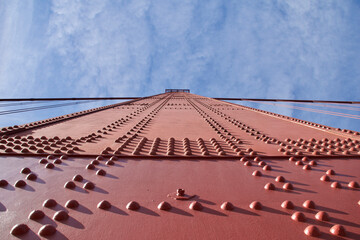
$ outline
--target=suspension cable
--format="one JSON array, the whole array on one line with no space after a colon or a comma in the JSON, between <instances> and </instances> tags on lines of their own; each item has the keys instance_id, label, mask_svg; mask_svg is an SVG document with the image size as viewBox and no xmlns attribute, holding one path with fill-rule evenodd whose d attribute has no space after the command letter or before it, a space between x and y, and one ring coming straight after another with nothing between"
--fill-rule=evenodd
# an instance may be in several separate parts
<instances>
[{"instance_id":1,"label":"suspension cable","mask_svg":"<svg viewBox=\"0 0 360 240\"><path fill-rule=\"evenodd\" d=\"M288 108L300 110L311 112L320 113L330 115L343 117L348 118L356 119L360 119L360 116L358 115L349 114L336 112L330 111L320 110L311 108L301 107L294 106L290 105L275 103L261 102L262 104L273 105ZM251 102L256 102L254 101L248 101Z\"/></svg>"},{"instance_id":2,"label":"suspension cable","mask_svg":"<svg viewBox=\"0 0 360 240\"><path fill-rule=\"evenodd\" d=\"M65 103L50 105L35 107L27 108L23 108L10 110L0 111L0 115L5 115L19 113L23 112L27 112L41 110L47 109L60 107L74 105L78 104L82 104L92 102L94 101L88 101L82 102L78 101L78 102Z\"/></svg>"}]
</instances>

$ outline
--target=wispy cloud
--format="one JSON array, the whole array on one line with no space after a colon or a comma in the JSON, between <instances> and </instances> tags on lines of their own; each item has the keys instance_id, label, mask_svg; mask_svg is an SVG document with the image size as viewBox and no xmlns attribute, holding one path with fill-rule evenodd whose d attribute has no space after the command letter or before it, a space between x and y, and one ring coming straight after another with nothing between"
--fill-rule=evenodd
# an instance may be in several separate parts
<instances>
[{"instance_id":1,"label":"wispy cloud","mask_svg":"<svg viewBox=\"0 0 360 240\"><path fill-rule=\"evenodd\" d=\"M75 0L71 1L34 2L6 1L0 2L0 93L2 97L23 96L138 96L158 93L167 88L189 88L196 93L209 96L316 99L356 99L360 90L359 80L360 72L360 33L357 27L360 23L359 4L352 1L206 1L121 1L117 3L105 0L89 2Z\"/></svg>"}]
</instances>

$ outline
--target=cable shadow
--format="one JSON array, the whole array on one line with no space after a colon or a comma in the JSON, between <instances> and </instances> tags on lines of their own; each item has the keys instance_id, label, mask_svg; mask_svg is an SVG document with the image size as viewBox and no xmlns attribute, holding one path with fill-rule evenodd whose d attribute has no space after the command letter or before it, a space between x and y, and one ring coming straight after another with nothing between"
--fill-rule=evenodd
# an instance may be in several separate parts
<instances>
[{"instance_id":1,"label":"cable shadow","mask_svg":"<svg viewBox=\"0 0 360 240\"><path fill-rule=\"evenodd\" d=\"M65 221L61 221L61 223L63 223L65 225L73 227L79 229L85 229L84 225L77 220L71 216L69 216L69 218Z\"/></svg>"},{"instance_id":2,"label":"cable shadow","mask_svg":"<svg viewBox=\"0 0 360 240\"><path fill-rule=\"evenodd\" d=\"M262 177L273 179L275 179L275 177L270 175L263 174Z\"/></svg>"},{"instance_id":3,"label":"cable shadow","mask_svg":"<svg viewBox=\"0 0 360 240\"><path fill-rule=\"evenodd\" d=\"M20 189L31 192L35 192L35 189L29 185L27 183L27 185L21 188L18 189Z\"/></svg>"},{"instance_id":4,"label":"cable shadow","mask_svg":"<svg viewBox=\"0 0 360 240\"><path fill-rule=\"evenodd\" d=\"M114 163L113 167L114 166L115 167L119 167L123 168L125 166L119 165L121 164Z\"/></svg>"},{"instance_id":5,"label":"cable shadow","mask_svg":"<svg viewBox=\"0 0 360 240\"><path fill-rule=\"evenodd\" d=\"M119 179L117 176L107 173L106 174L104 177L107 177L113 179Z\"/></svg>"},{"instance_id":6,"label":"cable shadow","mask_svg":"<svg viewBox=\"0 0 360 240\"><path fill-rule=\"evenodd\" d=\"M283 167L275 165L271 165L272 168L283 168Z\"/></svg>"},{"instance_id":7,"label":"cable shadow","mask_svg":"<svg viewBox=\"0 0 360 240\"><path fill-rule=\"evenodd\" d=\"M215 203L204 199L202 199L198 196L196 195L193 199L201 203L209 205L215 205Z\"/></svg>"},{"instance_id":8,"label":"cable shadow","mask_svg":"<svg viewBox=\"0 0 360 240\"><path fill-rule=\"evenodd\" d=\"M160 215L157 213L149 209L142 206L141 206L139 210L137 211L147 215L159 217Z\"/></svg>"},{"instance_id":9,"label":"cable shadow","mask_svg":"<svg viewBox=\"0 0 360 240\"><path fill-rule=\"evenodd\" d=\"M37 178L34 182L40 183L41 184L45 184L46 182L42 179L38 177Z\"/></svg>"},{"instance_id":10,"label":"cable shadow","mask_svg":"<svg viewBox=\"0 0 360 240\"><path fill-rule=\"evenodd\" d=\"M121 215L128 216L129 214L124 211L113 205L112 205L110 209L108 211L112 212L113 213Z\"/></svg>"},{"instance_id":11,"label":"cable shadow","mask_svg":"<svg viewBox=\"0 0 360 240\"><path fill-rule=\"evenodd\" d=\"M193 217L193 215L181 209L174 207L173 206L169 212L177 214L184 216Z\"/></svg>"},{"instance_id":12,"label":"cable shadow","mask_svg":"<svg viewBox=\"0 0 360 240\"><path fill-rule=\"evenodd\" d=\"M58 204L53 208L52 209L56 211L60 211L60 210L64 211L68 213L69 212L68 209L67 209L59 204Z\"/></svg>"},{"instance_id":13,"label":"cable shadow","mask_svg":"<svg viewBox=\"0 0 360 240\"><path fill-rule=\"evenodd\" d=\"M356 224L356 223L341 219L332 217L330 215L330 222L337 224L350 226L353 227L360 228L360 224Z\"/></svg>"},{"instance_id":14,"label":"cable shadow","mask_svg":"<svg viewBox=\"0 0 360 240\"><path fill-rule=\"evenodd\" d=\"M272 167L271 171L276 172L286 173L290 173L291 172L283 170L273 169Z\"/></svg>"},{"instance_id":15,"label":"cable shadow","mask_svg":"<svg viewBox=\"0 0 360 240\"><path fill-rule=\"evenodd\" d=\"M109 194L107 191L99 187L95 186L95 189L94 187L93 191L104 194Z\"/></svg>"},{"instance_id":16,"label":"cable shadow","mask_svg":"<svg viewBox=\"0 0 360 240\"><path fill-rule=\"evenodd\" d=\"M240 214L244 214L254 216L261 216L258 214L245 209L240 209L242 208L236 207L234 206L233 212L240 213Z\"/></svg>"},{"instance_id":17,"label":"cable shadow","mask_svg":"<svg viewBox=\"0 0 360 240\"><path fill-rule=\"evenodd\" d=\"M73 189L71 189L77 192L84 193L90 193L88 191L80 187L77 186Z\"/></svg>"},{"instance_id":18,"label":"cable shadow","mask_svg":"<svg viewBox=\"0 0 360 240\"><path fill-rule=\"evenodd\" d=\"M80 204L77 208L73 209L73 210L86 214L93 214L93 212L91 210L84 206Z\"/></svg>"},{"instance_id":19,"label":"cable shadow","mask_svg":"<svg viewBox=\"0 0 360 240\"><path fill-rule=\"evenodd\" d=\"M46 239L52 239L66 240L70 239L65 236L65 235L58 231L55 231L57 232L53 235L48 237L43 237Z\"/></svg>"},{"instance_id":20,"label":"cable shadow","mask_svg":"<svg viewBox=\"0 0 360 240\"><path fill-rule=\"evenodd\" d=\"M332 239L330 240L344 240L344 238L342 237L336 236L326 232L321 232L319 237L318 238L326 240ZM356 239L355 237L354 239Z\"/></svg>"},{"instance_id":21,"label":"cable shadow","mask_svg":"<svg viewBox=\"0 0 360 240\"><path fill-rule=\"evenodd\" d=\"M270 207L264 206L262 208L263 212L264 211L276 214L283 215L290 215L289 213L278 210Z\"/></svg>"},{"instance_id":22,"label":"cable shadow","mask_svg":"<svg viewBox=\"0 0 360 240\"><path fill-rule=\"evenodd\" d=\"M289 183L303 186L308 186L310 185L299 182L291 180L287 180L288 183L289 181Z\"/></svg>"},{"instance_id":23,"label":"cable shadow","mask_svg":"<svg viewBox=\"0 0 360 240\"><path fill-rule=\"evenodd\" d=\"M336 175L346 177L354 178L356 177L352 175L342 174L336 173Z\"/></svg>"},{"instance_id":24,"label":"cable shadow","mask_svg":"<svg viewBox=\"0 0 360 240\"><path fill-rule=\"evenodd\" d=\"M11 191L15 191L15 187L9 184L5 185L7 186L1 187L0 188L5 189Z\"/></svg>"},{"instance_id":25,"label":"cable shadow","mask_svg":"<svg viewBox=\"0 0 360 240\"><path fill-rule=\"evenodd\" d=\"M346 237L348 237L348 238L356 240L356 239L360 239L360 234L359 234L352 232L346 231Z\"/></svg>"},{"instance_id":26,"label":"cable shadow","mask_svg":"<svg viewBox=\"0 0 360 240\"><path fill-rule=\"evenodd\" d=\"M328 167L332 167L334 166L330 165L318 163L317 165L319 166Z\"/></svg>"},{"instance_id":27,"label":"cable shadow","mask_svg":"<svg viewBox=\"0 0 360 240\"><path fill-rule=\"evenodd\" d=\"M294 187L294 191L304 192L307 193L314 193L314 194L318 192L316 192L311 190L303 189L305 188Z\"/></svg>"},{"instance_id":28,"label":"cable shadow","mask_svg":"<svg viewBox=\"0 0 360 240\"><path fill-rule=\"evenodd\" d=\"M64 171L60 168L55 166L52 170L59 171Z\"/></svg>"},{"instance_id":29,"label":"cable shadow","mask_svg":"<svg viewBox=\"0 0 360 240\"><path fill-rule=\"evenodd\" d=\"M41 239L35 232L30 229L29 230L25 235L17 236L16 238L23 240L39 240Z\"/></svg>"},{"instance_id":30,"label":"cable shadow","mask_svg":"<svg viewBox=\"0 0 360 240\"><path fill-rule=\"evenodd\" d=\"M221 212L207 207L203 207L202 212L218 216L229 216Z\"/></svg>"},{"instance_id":31,"label":"cable shadow","mask_svg":"<svg viewBox=\"0 0 360 240\"><path fill-rule=\"evenodd\" d=\"M317 209L321 211L324 211L338 214L349 215L348 213L341 211L335 209L322 206L317 205L316 208Z\"/></svg>"},{"instance_id":32,"label":"cable shadow","mask_svg":"<svg viewBox=\"0 0 360 240\"><path fill-rule=\"evenodd\" d=\"M3 212L7 210L7 209L0 201L0 212Z\"/></svg>"},{"instance_id":33,"label":"cable shadow","mask_svg":"<svg viewBox=\"0 0 360 240\"><path fill-rule=\"evenodd\" d=\"M43 225L48 224L50 224L56 227L58 226L56 222L52 219L46 215L45 214L44 218L36 220L33 220Z\"/></svg>"},{"instance_id":34,"label":"cable shadow","mask_svg":"<svg viewBox=\"0 0 360 240\"><path fill-rule=\"evenodd\" d=\"M283 193L296 194L302 194L293 190L285 190L281 188L276 188L275 192L276 191L283 192Z\"/></svg>"},{"instance_id":35,"label":"cable shadow","mask_svg":"<svg viewBox=\"0 0 360 240\"><path fill-rule=\"evenodd\" d=\"M325 227L329 228L333 226L333 225L328 222L320 221L310 218L306 218L306 221L305 222L312 225L316 225Z\"/></svg>"}]
</instances>

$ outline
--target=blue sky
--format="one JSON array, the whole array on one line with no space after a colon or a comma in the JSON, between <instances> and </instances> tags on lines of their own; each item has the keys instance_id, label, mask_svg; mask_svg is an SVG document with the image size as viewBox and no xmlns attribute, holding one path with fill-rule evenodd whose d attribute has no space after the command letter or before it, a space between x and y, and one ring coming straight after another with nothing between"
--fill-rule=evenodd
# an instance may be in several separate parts
<instances>
[{"instance_id":1,"label":"blue sky","mask_svg":"<svg viewBox=\"0 0 360 240\"><path fill-rule=\"evenodd\" d=\"M321 1L313 0L291 1L241 1L172 1L168 0L150 1L99 1L14 1L0 1L0 98L22 97L145 96L163 92L165 88L190 88L193 93L213 97L284 98L303 99L359 100L360 86L360 1ZM259 107L337 127L360 130L359 120L310 113L284 108L265 106ZM49 113L38 112L19 116L12 115L1 117L1 126L33 120L80 109L72 107L64 110L53 110Z\"/></svg>"}]
</instances>

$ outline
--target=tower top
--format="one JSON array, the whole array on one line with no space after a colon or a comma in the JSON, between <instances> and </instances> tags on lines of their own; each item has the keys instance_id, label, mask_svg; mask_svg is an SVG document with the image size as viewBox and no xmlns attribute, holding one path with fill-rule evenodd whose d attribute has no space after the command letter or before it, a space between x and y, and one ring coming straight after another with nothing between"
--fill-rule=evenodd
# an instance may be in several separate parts
<instances>
[{"instance_id":1,"label":"tower top","mask_svg":"<svg viewBox=\"0 0 360 240\"><path fill-rule=\"evenodd\" d=\"M190 89L165 89L165 93L174 92L183 92L190 93Z\"/></svg>"}]
</instances>

